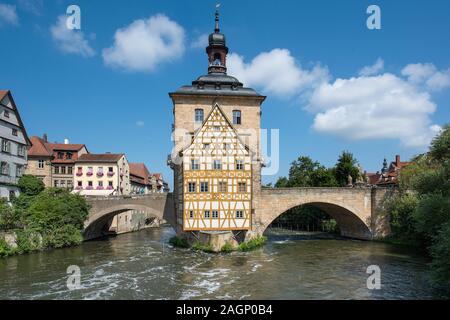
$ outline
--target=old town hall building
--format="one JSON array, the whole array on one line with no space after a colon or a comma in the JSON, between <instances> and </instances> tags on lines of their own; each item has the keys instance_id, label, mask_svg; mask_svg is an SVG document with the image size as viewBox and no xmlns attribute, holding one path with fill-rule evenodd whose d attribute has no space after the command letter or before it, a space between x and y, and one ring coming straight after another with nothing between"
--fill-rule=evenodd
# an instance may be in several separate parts
<instances>
[{"instance_id":1,"label":"old town hall building","mask_svg":"<svg viewBox=\"0 0 450 320\"><path fill-rule=\"evenodd\" d=\"M252 228L256 196L261 190L261 172L260 131L261 105L265 98L254 90L246 87L234 77L227 75L227 49L225 36L219 30L219 15L216 11L215 30L209 37L209 44L206 49L208 64L208 74L200 76L191 85L183 86L176 91L169 94L173 102L174 126L174 147L169 163L174 171L174 191L178 233L203 233L210 234L233 231L246 231Z\"/></svg>"}]
</instances>

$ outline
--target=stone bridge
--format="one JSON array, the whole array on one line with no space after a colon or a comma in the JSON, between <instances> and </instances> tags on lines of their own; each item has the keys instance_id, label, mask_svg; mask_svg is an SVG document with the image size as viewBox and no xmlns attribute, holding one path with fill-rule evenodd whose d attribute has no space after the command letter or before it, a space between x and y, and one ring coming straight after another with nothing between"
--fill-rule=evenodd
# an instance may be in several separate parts
<instances>
[{"instance_id":1,"label":"stone bridge","mask_svg":"<svg viewBox=\"0 0 450 320\"><path fill-rule=\"evenodd\" d=\"M255 212L253 219L252 232L247 233L250 238L252 234L262 234L275 219L290 209L306 204L316 206L324 211L336 220L343 236L368 240L387 235L389 231L389 224L383 206L385 199L391 195L392 189L362 187L360 188L263 188L260 193L254 196ZM85 223L84 238L88 240L99 236L104 226L117 214L131 210L143 210L172 225L176 231L181 231L177 227L174 206L174 197L172 193L158 194L141 195L139 196L123 196L103 198L88 198L91 207L88 219Z\"/></svg>"},{"instance_id":2,"label":"stone bridge","mask_svg":"<svg viewBox=\"0 0 450 320\"><path fill-rule=\"evenodd\" d=\"M148 195L126 196L104 197L86 198L91 207L87 221L85 222L84 239L87 240L99 237L103 228L115 215L131 210L140 210L145 211L157 218L165 221L175 227L175 218L173 197L173 193L153 193Z\"/></svg>"},{"instance_id":3,"label":"stone bridge","mask_svg":"<svg viewBox=\"0 0 450 320\"><path fill-rule=\"evenodd\" d=\"M364 239L368 240L387 235L390 231L387 216L383 208L384 200L391 195L393 189L387 189L367 187L353 188L263 188L257 200L257 204L256 215L254 219L254 231L261 235L273 221L282 214L290 209L306 204L315 206L324 211L336 220L343 236L359 239Z\"/></svg>"}]
</instances>

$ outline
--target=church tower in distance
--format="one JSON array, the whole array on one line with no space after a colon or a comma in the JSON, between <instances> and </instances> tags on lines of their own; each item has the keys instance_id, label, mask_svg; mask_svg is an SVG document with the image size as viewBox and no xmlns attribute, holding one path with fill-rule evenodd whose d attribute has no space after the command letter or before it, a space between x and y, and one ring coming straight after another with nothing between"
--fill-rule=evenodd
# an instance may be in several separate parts
<instances>
[{"instance_id":1,"label":"church tower in distance","mask_svg":"<svg viewBox=\"0 0 450 320\"><path fill-rule=\"evenodd\" d=\"M206 49L208 61L208 74L200 76L189 85L183 86L176 91L169 94L173 102L173 112L174 116L173 135L174 147L168 162L174 172L174 196L178 235L189 240L218 245L231 241L237 241L244 238L248 232L252 230L258 196L261 189L261 169L262 165L260 145L260 131L261 105L266 97L259 94L254 90L246 87L234 77L227 75L227 59L228 49L225 36L219 29L219 11L215 12L215 31L209 35L209 43Z\"/></svg>"}]
</instances>

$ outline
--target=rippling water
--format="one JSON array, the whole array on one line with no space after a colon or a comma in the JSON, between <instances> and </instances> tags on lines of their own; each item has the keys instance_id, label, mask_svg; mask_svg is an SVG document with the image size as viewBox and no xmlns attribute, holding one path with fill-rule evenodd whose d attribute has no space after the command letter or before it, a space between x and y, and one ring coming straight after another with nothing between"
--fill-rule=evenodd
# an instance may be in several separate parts
<instances>
[{"instance_id":1,"label":"rippling water","mask_svg":"<svg viewBox=\"0 0 450 320\"><path fill-rule=\"evenodd\" d=\"M0 260L0 299L7 299L425 299L450 298L450 294L442 289L434 288L430 285L425 258L402 248L380 243L346 240L301 240L271 235L267 246L254 252L220 255L208 254L170 247L167 240L174 234L171 228L146 230L99 241L89 242L77 247L9 258ZM368 290L366 286L366 268L370 265L380 265L382 290ZM81 288L73 291L67 289L67 268L71 265L78 265L81 270Z\"/></svg>"}]
</instances>

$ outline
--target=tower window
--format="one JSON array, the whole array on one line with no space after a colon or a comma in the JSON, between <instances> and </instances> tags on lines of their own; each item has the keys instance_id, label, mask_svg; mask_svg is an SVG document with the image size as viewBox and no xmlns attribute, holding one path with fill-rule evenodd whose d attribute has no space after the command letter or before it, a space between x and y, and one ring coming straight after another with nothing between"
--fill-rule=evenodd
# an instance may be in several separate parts
<instances>
[{"instance_id":1,"label":"tower window","mask_svg":"<svg viewBox=\"0 0 450 320\"><path fill-rule=\"evenodd\" d=\"M195 122L198 123L203 123L204 119L204 110L202 109L195 109Z\"/></svg>"},{"instance_id":2,"label":"tower window","mask_svg":"<svg viewBox=\"0 0 450 320\"><path fill-rule=\"evenodd\" d=\"M208 182L201 182L200 187L200 191L203 192L208 192Z\"/></svg>"},{"instance_id":3,"label":"tower window","mask_svg":"<svg viewBox=\"0 0 450 320\"><path fill-rule=\"evenodd\" d=\"M214 60L213 64L216 66L220 66L221 64L221 57L220 53L216 53L214 56Z\"/></svg>"},{"instance_id":4,"label":"tower window","mask_svg":"<svg viewBox=\"0 0 450 320\"><path fill-rule=\"evenodd\" d=\"M233 124L235 124L240 125L242 120L241 119L241 111L237 110L234 110L233 113Z\"/></svg>"},{"instance_id":5,"label":"tower window","mask_svg":"<svg viewBox=\"0 0 450 320\"><path fill-rule=\"evenodd\" d=\"M222 165L221 160L214 160L213 163L213 169L216 170L220 170L222 169Z\"/></svg>"},{"instance_id":6,"label":"tower window","mask_svg":"<svg viewBox=\"0 0 450 320\"><path fill-rule=\"evenodd\" d=\"M191 170L199 170L200 168L199 160L192 159L191 162Z\"/></svg>"},{"instance_id":7,"label":"tower window","mask_svg":"<svg viewBox=\"0 0 450 320\"><path fill-rule=\"evenodd\" d=\"M242 160L236 160L236 170L244 170L244 165Z\"/></svg>"}]
</instances>

